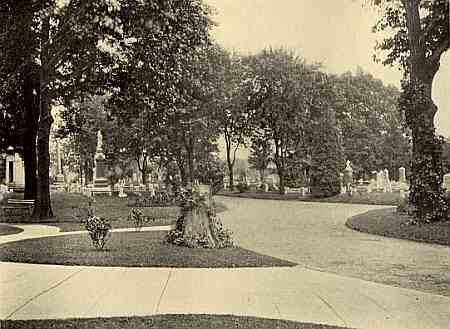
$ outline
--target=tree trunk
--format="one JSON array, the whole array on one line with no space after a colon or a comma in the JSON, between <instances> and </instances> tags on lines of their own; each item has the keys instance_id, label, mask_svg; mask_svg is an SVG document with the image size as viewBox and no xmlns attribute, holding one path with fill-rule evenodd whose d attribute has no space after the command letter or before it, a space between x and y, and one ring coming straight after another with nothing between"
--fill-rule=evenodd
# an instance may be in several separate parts
<instances>
[{"instance_id":1,"label":"tree trunk","mask_svg":"<svg viewBox=\"0 0 450 329\"><path fill-rule=\"evenodd\" d=\"M146 169L142 169L141 171L142 177L142 184L146 186L147 184L147 171Z\"/></svg>"},{"instance_id":2,"label":"tree trunk","mask_svg":"<svg viewBox=\"0 0 450 329\"><path fill-rule=\"evenodd\" d=\"M407 124L411 128L413 144L409 202L416 207L416 217L425 222L446 219L448 207L441 186L443 177L442 158L442 142L435 136L434 117L438 109L432 99L432 85L434 77L439 68L439 58L426 58L425 47L421 41L422 33L419 10L419 0L402 1L405 7L408 32L408 39L410 52L409 63L409 82L402 95L403 106L405 110Z\"/></svg>"},{"instance_id":3,"label":"tree trunk","mask_svg":"<svg viewBox=\"0 0 450 329\"><path fill-rule=\"evenodd\" d=\"M194 182L195 178L194 179L195 174L194 173L195 169L194 158L194 145L193 141L190 137L186 146L186 152L187 158L188 170L187 181L188 185L192 186Z\"/></svg>"},{"instance_id":4,"label":"tree trunk","mask_svg":"<svg viewBox=\"0 0 450 329\"><path fill-rule=\"evenodd\" d=\"M50 129L53 119L51 115L49 100L49 71L48 62L49 54L48 50L50 26L50 21L48 17L42 21L41 42L42 46L40 60L41 58L40 87L40 113L37 140L38 172L38 184L37 195L33 215L33 219L40 220L47 219L53 217L53 213L51 205L49 179L49 167L50 163L49 146Z\"/></svg>"},{"instance_id":5,"label":"tree trunk","mask_svg":"<svg viewBox=\"0 0 450 329\"><path fill-rule=\"evenodd\" d=\"M37 192L37 181L36 172L37 168L36 155L36 142L38 122L39 104L35 101L36 96L33 95L34 89L34 84L35 76L33 72L30 72L26 78L24 91L25 103L25 116L26 120L25 125L25 131L22 146L23 144L23 150L25 173L25 184L24 199L35 199Z\"/></svg>"},{"instance_id":6,"label":"tree trunk","mask_svg":"<svg viewBox=\"0 0 450 329\"><path fill-rule=\"evenodd\" d=\"M25 184L24 199L36 199L37 191L37 181L36 172L37 168L36 155L35 139L27 139L28 143L25 143L23 152L24 160ZM29 142L33 142L30 146Z\"/></svg>"},{"instance_id":7,"label":"tree trunk","mask_svg":"<svg viewBox=\"0 0 450 329\"><path fill-rule=\"evenodd\" d=\"M183 237L185 242L188 247L199 247L199 241L201 241L200 244L204 244L209 247L213 248L217 247L218 239L214 232L213 224L206 208L200 207L196 207L187 211L186 211L184 215L183 230Z\"/></svg>"},{"instance_id":8,"label":"tree trunk","mask_svg":"<svg viewBox=\"0 0 450 329\"><path fill-rule=\"evenodd\" d=\"M233 165L229 163L228 162L229 180L229 188L231 192L234 188L234 180Z\"/></svg>"},{"instance_id":9,"label":"tree trunk","mask_svg":"<svg viewBox=\"0 0 450 329\"><path fill-rule=\"evenodd\" d=\"M226 135L225 134L226 148L226 156L229 174L229 189L232 191L234 187L234 176L233 172L235 159L231 160L231 142L230 138Z\"/></svg>"},{"instance_id":10,"label":"tree trunk","mask_svg":"<svg viewBox=\"0 0 450 329\"><path fill-rule=\"evenodd\" d=\"M181 182L182 186L186 187L187 185L186 169L185 168L181 160L176 160L180 175Z\"/></svg>"}]
</instances>

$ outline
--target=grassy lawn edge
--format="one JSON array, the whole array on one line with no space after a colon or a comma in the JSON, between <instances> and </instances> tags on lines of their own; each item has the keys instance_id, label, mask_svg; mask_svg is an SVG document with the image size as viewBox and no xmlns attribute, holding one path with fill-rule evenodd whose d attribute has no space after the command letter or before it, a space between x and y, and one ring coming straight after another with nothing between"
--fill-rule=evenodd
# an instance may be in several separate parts
<instances>
[{"instance_id":1,"label":"grassy lawn edge","mask_svg":"<svg viewBox=\"0 0 450 329\"><path fill-rule=\"evenodd\" d=\"M0 260L10 262L78 266L131 267L197 268L287 267L295 266L298 264L252 251L237 246L232 248L214 249L192 248L176 246L166 241L167 232L159 231L143 231L141 232L114 232L103 250L96 250L91 244L89 235L82 233L29 239L5 243L0 245Z\"/></svg>"},{"instance_id":2,"label":"grassy lawn edge","mask_svg":"<svg viewBox=\"0 0 450 329\"><path fill-rule=\"evenodd\" d=\"M4 224L0 224L0 236L3 236L17 234L23 232L23 229L22 229L18 227L8 225Z\"/></svg>"},{"instance_id":3,"label":"grassy lawn edge","mask_svg":"<svg viewBox=\"0 0 450 329\"><path fill-rule=\"evenodd\" d=\"M310 196L302 196L298 193L290 193L282 195L276 192L235 192L223 191L217 194L218 196L229 197L245 198L266 200L289 201L311 202L326 203L362 204L373 205L377 205L396 206L400 199L399 193L375 193L377 192L362 194L358 194L356 193L351 196L345 195L338 195L330 197L321 198L317 198Z\"/></svg>"},{"instance_id":4,"label":"grassy lawn edge","mask_svg":"<svg viewBox=\"0 0 450 329\"><path fill-rule=\"evenodd\" d=\"M29 329L51 328L55 329L64 328L77 328L81 329L88 328L102 329L111 328L131 329L152 328L173 328L186 329L190 328L203 329L215 328L232 329L248 329L253 328L270 329L274 328L283 329L343 329L344 327L330 325L264 318L248 316L222 315L200 314L161 314L161 315L134 317L91 318L82 319L42 320L10 320L4 321L5 328L12 329L18 328Z\"/></svg>"},{"instance_id":5,"label":"grassy lawn edge","mask_svg":"<svg viewBox=\"0 0 450 329\"><path fill-rule=\"evenodd\" d=\"M388 237L424 243L435 244L450 246L450 221L417 225L413 225L407 224L410 218L406 215L400 214L393 208L381 209L371 210L362 214L351 217L347 220L345 225L349 228L360 232Z\"/></svg>"}]
</instances>

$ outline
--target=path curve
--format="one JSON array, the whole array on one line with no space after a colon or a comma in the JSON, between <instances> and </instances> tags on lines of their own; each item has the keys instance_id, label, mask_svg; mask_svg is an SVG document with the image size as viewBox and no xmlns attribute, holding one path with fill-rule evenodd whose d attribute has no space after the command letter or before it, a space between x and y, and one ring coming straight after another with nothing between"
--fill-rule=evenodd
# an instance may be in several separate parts
<instances>
[{"instance_id":1,"label":"path curve","mask_svg":"<svg viewBox=\"0 0 450 329\"><path fill-rule=\"evenodd\" d=\"M218 197L218 201L223 202L230 210L220 215L225 225L233 231L235 239L240 246L265 254L295 262L309 268L391 285L450 296L450 247L402 240L357 232L346 227L345 222L350 217L383 206L308 202L263 200L223 197Z\"/></svg>"}]
</instances>

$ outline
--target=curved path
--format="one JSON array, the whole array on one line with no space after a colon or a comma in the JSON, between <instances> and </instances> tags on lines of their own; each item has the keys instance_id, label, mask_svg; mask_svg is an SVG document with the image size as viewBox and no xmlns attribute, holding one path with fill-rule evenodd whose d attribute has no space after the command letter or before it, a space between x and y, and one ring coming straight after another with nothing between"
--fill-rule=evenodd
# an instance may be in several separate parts
<instances>
[{"instance_id":1,"label":"curved path","mask_svg":"<svg viewBox=\"0 0 450 329\"><path fill-rule=\"evenodd\" d=\"M127 268L83 267L8 263L0 262L0 319L25 319L125 316L182 313L233 314L331 324L359 328L393 328L400 329L447 328L450 321L450 298L356 279L309 269L299 266L292 268L213 269ZM281 254L308 265L326 264L325 259L313 264L305 262L314 258L308 249L308 244L297 242L297 248L290 252L286 245L293 247L293 239L286 232L298 232L298 217L312 217L302 225L302 231L316 234L311 240L331 248L340 234L358 235L359 233L338 229L347 216L370 208L363 206L345 206L345 210L337 209L335 205L292 203L266 201L223 199L230 210L220 215L225 223L234 227L236 237L244 247L254 247L258 251L267 250L271 255ZM30 225L21 227L26 230L14 237L18 239L61 234L46 226ZM323 227L327 221L338 230L335 237L319 233L320 229L314 229L314 218ZM0 243L11 241L10 237L0 237ZM282 226L280 220L293 217L297 220L286 220ZM300 240L307 240L306 236L299 235Z\"/></svg>"},{"instance_id":2,"label":"curved path","mask_svg":"<svg viewBox=\"0 0 450 329\"><path fill-rule=\"evenodd\" d=\"M365 205L297 202L230 198L219 198L230 209L222 215L225 226L231 229L240 246L259 252L298 263L308 268L320 270L396 286L450 296L450 247L408 241L360 233L345 227L346 219L357 214L380 207Z\"/></svg>"}]
</instances>

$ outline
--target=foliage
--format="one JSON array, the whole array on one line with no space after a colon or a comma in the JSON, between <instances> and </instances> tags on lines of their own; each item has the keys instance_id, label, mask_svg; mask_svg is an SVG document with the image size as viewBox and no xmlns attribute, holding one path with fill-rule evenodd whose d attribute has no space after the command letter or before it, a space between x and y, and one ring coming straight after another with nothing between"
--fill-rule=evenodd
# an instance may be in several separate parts
<instances>
[{"instance_id":1,"label":"foliage","mask_svg":"<svg viewBox=\"0 0 450 329\"><path fill-rule=\"evenodd\" d=\"M342 169L344 161L340 134L333 110L324 110L316 122L313 134L313 144L311 170L311 180L310 185L312 195L318 197L329 197L340 193L340 172Z\"/></svg>"},{"instance_id":2,"label":"foliage","mask_svg":"<svg viewBox=\"0 0 450 329\"><path fill-rule=\"evenodd\" d=\"M135 208L132 208L128 217L128 220L133 222L135 227L135 229L137 232L141 230L144 225L150 220L154 220L154 218L148 216L144 216L143 210Z\"/></svg>"},{"instance_id":3,"label":"foliage","mask_svg":"<svg viewBox=\"0 0 450 329\"><path fill-rule=\"evenodd\" d=\"M96 216L89 216L84 222L86 230L88 231L91 238L93 244L96 249L103 249L106 243L110 239L110 234L109 230L111 229L111 225L107 219Z\"/></svg>"},{"instance_id":4,"label":"foliage","mask_svg":"<svg viewBox=\"0 0 450 329\"><path fill-rule=\"evenodd\" d=\"M314 93L316 78L318 67L306 64L303 59L284 49L269 49L249 58L249 65L252 71L253 77L252 81L253 89L249 97L257 104L254 122L256 132L263 132L270 140L273 147L273 161L275 162L280 180L280 193L284 193L285 177L288 158L301 143L305 142L305 137L307 122L307 114L313 104L322 102Z\"/></svg>"},{"instance_id":5,"label":"foliage","mask_svg":"<svg viewBox=\"0 0 450 329\"><path fill-rule=\"evenodd\" d=\"M375 4L383 9L383 16L375 27L375 31L391 32L377 48L386 52L386 57L383 63L389 65L399 62L404 72L404 77L402 95L399 102L401 108L405 113L407 125L411 129L413 146L413 151L411 169L411 181L409 201L415 208L415 217L421 222L430 222L448 219L448 205L444 197L441 185L443 172L441 156L442 150L440 138L435 135L434 119L437 109L431 97L433 80L439 69L441 55L450 48L449 31L449 0L416 0L402 1L398 0L384 1L376 0Z\"/></svg>"},{"instance_id":6,"label":"foliage","mask_svg":"<svg viewBox=\"0 0 450 329\"><path fill-rule=\"evenodd\" d=\"M265 176L265 172L271 160L272 153L272 149L270 141L268 137L262 133L258 133L255 131L251 139L251 144L250 153L248 161L252 168L258 170L260 174L260 178L261 182L264 182Z\"/></svg>"},{"instance_id":7,"label":"foliage","mask_svg":"<svg viewBox=\"0 0 450 329\"><path fill-rule=\"evenodd\" d=\"M366 178L372 171L388 168L392 178L396 178L398 168L402 166L408 169L410 160L410 147L407 135L408 131L405 127L404 114L399 111L398 105L399 91L394 86L384 86L384 84L359 68L355 74L345 73L334 78L333 84L336 91L336 102L333 107L336 111L336 116L340 124L342 133L342 141L346 159L352 161L355 177Z\"/></svg>"},{"instance_id":8,"label":"foliage","mask_svg":"<svg viewBox=\"0 0 450 329\"><path fill-rule=\"evenodd\" d=\"M441 186L443 180L442 151L443 138L435 136L434 132L434 128L427 127L423 127L423 122L428 120L424 116L431 100L427 96L425 91L426 87L422 84L416 83L408 83L406 80L403 85L403 91L399 103L401 109L407 113L407 124L412 127L415 140L415 152L413 152L412 165L412 172L410 176L410 191L409 200L414 207L413 215L421 221L426 222L430 222L448 219L448 214L449 206L445 199L444 192ZM421 152L416 151L420 145Z\"/></svg>"},{"instance_id":9,"label":"foliage","mask_svg":"<svg viewBox=\"0 0 450 329\"><path fill-rule=\"evenodd\" d=\"M237 186L236 186L239 192L239 193L243 193L248 191L249 190L249 186L244 182L239 182Z\"/></svg>"}]
</instances>

